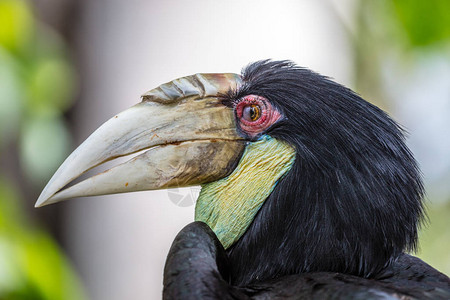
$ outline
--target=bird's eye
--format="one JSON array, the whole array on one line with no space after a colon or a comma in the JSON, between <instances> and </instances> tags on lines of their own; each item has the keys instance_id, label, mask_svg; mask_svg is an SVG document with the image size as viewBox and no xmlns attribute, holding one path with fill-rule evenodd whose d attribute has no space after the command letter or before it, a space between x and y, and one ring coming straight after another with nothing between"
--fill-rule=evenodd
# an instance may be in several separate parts
<instances>
[{"instance_id":1,"label":"bird's eye","mask_svg":"<svg viewBox=\"0 0 450 300\"><path fill-rule=\"evenodd\" d=\"M262 96L254 95L247 95L240 99L235 104L235 112L240 129L246 134L252 138L254 138L263 132L281 118L281 115L277 109L272 106L271 102Z\"/></svg>"},{"instance_id":2,"label":"bird's eye","mask_svg":"<svg viewBox=\"0 0 450 300\"><path fill-rule=\"evenodd\" d=\"M251 105L248 105L243 108L242 117L246 120L252 122L256 121L257 120L261 117L261 109L258 105L254 104L249 104Z\"/></svg>"}]
</instances>

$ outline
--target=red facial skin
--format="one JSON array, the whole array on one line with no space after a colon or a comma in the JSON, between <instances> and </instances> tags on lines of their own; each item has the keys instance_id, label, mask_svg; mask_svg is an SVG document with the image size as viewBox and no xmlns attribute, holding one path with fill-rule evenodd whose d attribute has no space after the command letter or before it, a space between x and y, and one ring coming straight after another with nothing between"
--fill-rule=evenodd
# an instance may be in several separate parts
<instances>
[{"instance_id":1,"label":"red facial skin","mask_svg":"<svg viewBox=\"0 0 450 300\"><path fill-rule=\"evenodd\" d=\"M279 120L282 116L271 104L267 99L261 96L255 95L247 95L239 100L235 105L235 112L237 117L237 121L239 124L242 131L252 138L256 137L256 136L264 131ZM248 116L248 107L253 106L251 105L256 105L259 109L260 114L258 118L252 121ZM243 112L247 107L247 113Z\"/></svg>"}]
</instances>

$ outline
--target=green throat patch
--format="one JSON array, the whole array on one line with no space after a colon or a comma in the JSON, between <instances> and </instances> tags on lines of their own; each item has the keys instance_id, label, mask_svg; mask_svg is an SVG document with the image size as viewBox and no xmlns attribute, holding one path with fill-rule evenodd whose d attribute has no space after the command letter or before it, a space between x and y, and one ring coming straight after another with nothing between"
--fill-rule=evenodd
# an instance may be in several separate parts
<instances>
[{"instance_id":1,"label":"green throat patch","mask_svg":"<svg viewBox=\"0 0 450 300\"><path fill-rule=\"evenodd\" d=\"M263 136L259 141L248 144L240 161L233 173L226 177L217 181L203 185L195 209L195 220L204 222L210 226L226 249L236 242L245 232L264 202L273 190L277 183L291 168L295 159L295 151L293 147L283 141L279 141L269 136Z\"/></svg>"}]
</instances>

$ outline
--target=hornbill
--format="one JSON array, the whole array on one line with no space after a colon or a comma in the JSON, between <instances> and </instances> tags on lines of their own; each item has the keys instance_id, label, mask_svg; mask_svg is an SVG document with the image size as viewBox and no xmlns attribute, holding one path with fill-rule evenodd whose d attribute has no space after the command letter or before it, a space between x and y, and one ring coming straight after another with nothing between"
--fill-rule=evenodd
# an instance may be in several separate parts
<instances>
[{"instance_id":1,"label":"hornbill","mask_svg":"<svg viewBox=\"0 0 450 300\"><path fill-rule=\"evenodd\" d=\"M177 79L162 85L144 94L140 103L113 117L99 128L67 158L44 189L35 206L42 206L69 198L194 185L202 185L195 209L195 222L188 225L177 236L168 255L165 268L163 296L167 299L264 299L268 298L325 299L357 298L362 299L450 299L450 279L417 258L404 252L416 250L418 228L424 216L422 179L415 159L405 144L403 129L384 112L349 89L325 77L287 61L264 60L248 65L241 74L198 74ZM109 160L135 153L139 154L128 161L78 183L69 184L81 174Z\"/></svg>"}]
</instances>

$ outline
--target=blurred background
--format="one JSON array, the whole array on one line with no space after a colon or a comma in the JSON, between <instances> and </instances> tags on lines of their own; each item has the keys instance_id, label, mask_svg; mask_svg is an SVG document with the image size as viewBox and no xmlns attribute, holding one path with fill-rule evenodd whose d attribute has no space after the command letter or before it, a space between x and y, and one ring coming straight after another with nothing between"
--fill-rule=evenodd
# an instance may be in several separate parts
<instances>
[{"instance_id":1,"label":"blurred background","mask_svg":"<svg viewBox=\"0 0 450 300\"><path fill-rule=\"evenodd\" d=\"M408 143L421 165L426 185L429 220L420 232L420 250L417 255L446 274L450 274L450 16L450 1L428 0L369 1L357 0L290 1L286 0L233 1L79 0L0 0L0 299L156 299L161 297L163 267L168 250L175 235L182 227L193 220L194 203L198 188L128 194L74 200L38 209L33 208L40 191L66 156L102 123L115 114L138 102L142 93L172 79L199 72L238 72L249 62L267 58L288 59L331 77L361 94L365 99L385 109L409 131Z\"/></svg>"}]
</instances>

